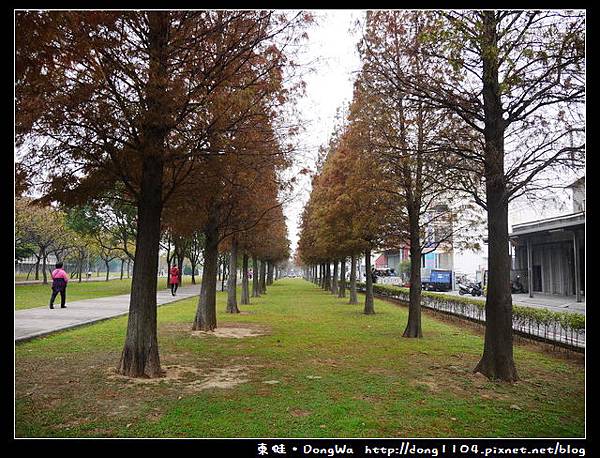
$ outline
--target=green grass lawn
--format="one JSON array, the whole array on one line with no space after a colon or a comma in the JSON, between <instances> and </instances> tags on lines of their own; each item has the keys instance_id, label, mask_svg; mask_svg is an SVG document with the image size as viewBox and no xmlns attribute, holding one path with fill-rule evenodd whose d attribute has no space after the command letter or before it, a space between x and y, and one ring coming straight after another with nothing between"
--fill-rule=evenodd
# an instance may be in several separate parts
<instances>
[{"instance_id":1,"label":"green grass lawn","mask_svg":"<svg viewBox=\"0 0 600 458\"><path fill-rule=\"evenodd\" d=\"M28 277L27 273L14 273L15 281L35 281L35 273L33 272ZM102 279L106 277L106 272L93 272L91 279ZM120 273L116 272L111 272L110 275L111 278L120 277ZM50 278L50 273L54 268L53 264L47 274L48 278ZM43 280L43 275L40 267L39 280ZM82 276L82 277L85 282L85 271Z\"/></svg>"},{"instance_id":2,"label":"green grass lawn","mask_svg":"<svg viewBox=\"0 0 600 458\"><path fill-rule=\"evenodd\" d=\"M218 293L218 331L232 331L241 326L264 334L237 339L193 334L191 330L197 299L188 299L158 308L160 359L167 376L163 379L143 380L123 378L114 373L123 345L127 320L125 316L16 345L16 437L481 437L584 437L584 366L580 358L551 353L533 344L518 343L514 352L521 381L514 384L496 383L471 372L481 355L483 344L480 331L425 315L423 319L424 339L401 338L408 310L376 299L374 316L362 315L362 304L353 306L300 279L277 281L262 298L252 298L252 305L240 306L242 314L225 314L225 293Z\"/></svg>"},{"instance_id":3,"label":"green grass lawn","mask_svg":"<svg viewBox=\"0 0 600 458\"><path fill-rule=\"evenodd\" d=\"M131 278L127 279L125 277L122 281L118 279L106 281L92 281L86 282L84 278L80 284L77 280L71 280L68 285L67 290L67 302L81 300L126 294L130 294L131 284ZM27 309L35 307L48 306L51 293L51 279L47 285L40 284L26 285L15 285L15 310ZM166 277L157 279L157 286L161 289L166 289ZM191 276L183 276L182 286L191 285ZM197 278L195 280L199 283L201 279ZM60 295L56 301L60 302Z\"/></svg>"}]
</instances>

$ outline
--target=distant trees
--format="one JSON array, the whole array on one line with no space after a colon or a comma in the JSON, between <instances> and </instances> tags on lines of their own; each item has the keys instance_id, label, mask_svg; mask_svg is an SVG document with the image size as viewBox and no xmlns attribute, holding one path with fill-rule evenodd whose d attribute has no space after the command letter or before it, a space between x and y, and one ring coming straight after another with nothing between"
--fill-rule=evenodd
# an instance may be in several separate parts
<instances>
[{"instance_id":1,"label":"distant trees","mask_svg":"<svg viewBox=\"0 0 600 458\"><path fill-rule=\"evenodd\" d=\"M19 245L28 247L28 254L36 258L35 269L35 280L39 279L40 269L42 274L43 283L48 283L48 274L54 267L48 265L48 259L51 254L59 261L69 263L76 266L70 273L73 278L77 278L81 281L83 271L99 260L101 248L96 239L97 232L95 226L86 213L86 209L78 207L62 210L56 207L42 205L24 197L18 197L15 203L16 236L17 254Z\"/></svg>"},{"instance_id":2,"label":"distant trees","mask_svg":"<svg viewBox=\"0 0 600 458\"><path fill-rule=\"evenodd\" d=\"M17 247L31 254L36 258L35 269L35 280L39 279L40 267L44 284L48 283L48 272L47 265L49 256L54 253L60 257L70 245L70 237L66 225L65 214L56 208L33 204L29 198L18 198L15 203L15 221L16 243Z\"/></svg>"},{"instance_id":3,"label":"distant trees","mask_svg":"<svg viewBox=\"0 0 600 458\"><path fill-rule=\"evenodd\" d=\"M320 274L316 274L322 287L336 293L335 282L337 275L335 263L351 258L350 274L350 303L356 303L356 258L365 255L366 265L366 291L364 309L364 314L374 314L374 310L370 264L371 250L378 247L385 237L387 227L395 213L389 194L382 192L382 184L387 180L387 176L372 155L372 134L356 100L350 108L349 122L331 142L323 160L322 170L313 178L311 195L302 215L301 232L298 247L300 257L306 265L319 265ZM331 277L330 265L334 261L334 282Z\"/></svg>"}]
</instances>

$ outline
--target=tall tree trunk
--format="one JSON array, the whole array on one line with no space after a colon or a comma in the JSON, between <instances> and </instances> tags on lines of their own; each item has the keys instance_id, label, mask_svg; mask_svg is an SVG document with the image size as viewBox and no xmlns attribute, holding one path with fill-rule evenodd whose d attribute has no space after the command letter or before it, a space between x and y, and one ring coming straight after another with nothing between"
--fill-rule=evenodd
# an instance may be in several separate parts
<instances>
[{"instance_id":1,"label":"tall tree trunk","mask_svg":"<svg viewBox=\"0 0 600 458\"><path fill-rule=\"evenodd\" d=\"M179 282L179 287L183 287L183 270L184 256L178 254L177 257L177 264L179 272L178 276Z\"/></svg>"},{"instance_id":2,"label":"tall tree trunk","mask_svg":"<svg viewBox=\"0 0 600 458\"><path fill-rule=\"evenodd\" d=\"M252 297L260 297L259 271L259 268L258 259L254 254L252 257L253 270L252 285Z\"/></svg>"},{"instance_id":3,"label":"tall tree trunk","mask_svg":"<svg viewBox=\"0 0 600 458\"><path fill-rule=\"evenodd\" d=\"M325 265L325 280L324 289L326 290L330 290L331 288L331 265L329 260Z\"/></svg>"},{"instance_id":4,"label":"tall tree trunk","mask_svg":"<svg viewBox=\"0 0 600 458\"><path fill-rule=\"evenodd\" d=\"M271 285L273 284L274 266L273 262L269 260L268 262L267 260L267 285Z\"/></svg>"},{"instance_id":5,"label":"tall tree trunk","mask_svg":"<svg viewBox=\"0 0 600 458\"><path fill-rule=\"evenodd\" d=\"M371 273L371 262L370 258L371 254L371 249L367 248L365 251L365 258L366 280L365 300L364 309L364 314L375 314L374 308L373 289L373 285Z\"/></svg>"},{"instance_id":6,"label":"tall tree trunk","mask_svg":"<svg viewBox=\"0 0 600 458\"><path fill-rule=\"evenodd\" d=\"M345 298L346 282L346 260L345 258L340 261L340 278L338 286L338 298Z\"/></svg>"},{"instance_id":7,"label":"tall tree trunk","mask_svg":"<svg viewBox=\"0 0 600 458\"><path fill-rule=\"evenodd\" d=\"M221 291L222 293L225 289L225 282L226 278L229 273L227 267L227 258L223 255L222 266L221 286Z\"/></svg>"},{"instance_id":8,"label":"tall tree trunk","mask_svg":"<svg viewBox=\"0 0 600 458\"><path fill-rule=\"evenodd\" d=\"M226 313L240 313L237 302L237 268L238 246L237 238L233 236L231 244L230 261L229 267L228 290Z\"/></svg>"},{"instance_id":9,"label":"tall tree trunk","mask_svg":"<svg viewBox=\"0 0 600 458\"><path fill-rule=\"evenodd\" d=\"M205 236L204 261L201 288L196 314L193 325L193 330L212 331L217 327L216 312L216 298L218 259L218 231L215 220L207 226L204 232Z\"/></svg>"},{"instance_id":10,"label":"tall tree trunk","mask_svg":"<svg viewBox=\"0 0 600 458\"><path fill-rule=\"evenodd\" d=\"M136 244L135 259L131 289L127 331L124 347L118 367L118 373L132 377L157 377L162 375L158 348L157 333L157 302L156 297L161 215L162 207L161 199L162 187L163 164L156 158L149 157L143 162L142 181L138 206L138 222Z\"/></svg>"},{"instance_id":11,"label":"tall tree trunk","mask_svg":"<svg viewBox=\"0 0 600 458\"><path fill-rule=\"evenodd\" d=\"M33 270L34 266L35 265L31 265L28 272L26 279L27 280L29 280L30 275Z\"/></svg>"},{"instance_id":12,"label":"tall tree trunk","mask_svg":"<svg viewBox=\"0 0 600 458\"><path fill-rule=\"evenodd\" d=\"M242 287L241 300L241 304L246 305L250 304L249 287L248 269L249 259L248 255L245 251L243 255L242 268Z\"/></svg>"},{"instance_id":13,"label":"tall tree trunk","mask_svg":"<svg viewBox=\"0 0 600 458\"><path fill-rule=\"evenodd\" d=\"M124 259L121 259L120 277L120 280L122 280L124 276Z\"/></svg>"},{"instance_id":14,"label":"tall tree trunk","mask_svg":"<svg viewBox=\"0 0 600 458\"><path fill-rule=\"evenodd\" d=\"M170 286L170 278L171 264L171 260L167 253L167 266L166 285L167 290Z\"/></svg>"},{"instance_id":15,"label":"tall tree trunk","mask_svg":"<svg viewBox=\"0 0 600 458\"><path fill-rule=\"evenodd\" d=\"M127 278L130 278L130 271L131 271L130 269L131 265L130 267L131 260L129 259L128 258L127 265Z\"/></svg>"},{"instance_id":16,"label":"tall tree trunk","mask_svg":"<svg viewBox=\"0 0 600 458\"><path fill-rule=\"evenodd\" d=\"M485 159L486 199L488 222L488 259L489 279L485 306L486 320L483 357L473 371L479 372L491 379L498 379L510 382L518 380L513 354L512 301L510 286L510 268L508 228L508 203L504 169L504 132L505 126L501 101L498 74L499 67L497 49L498 44L497 25L494 11L483 11L483 29L484 45L482 50L483 68L483 94L485 119L484 132L485 144L484 149Z\"/></svg>"},{"instance_id":17,"label":"tall tree trunk","mask_svg":"<svg viewBox=\"0 0 600 458\"><path fill-rule=\"evenodd\" d=\"M48 283L47 278L47 270L46 272L47 266L47 256L48 256L45 251L42 251L42 268L43 280L43 284L47 284Z\"/></svg>"},{"instance_id":18,"label":"tall tree trunk","mask_svg":"<svg viewBox=\"0 0 600 458\"><path fill-rule=\"evenodd\" d=\"M195 277L195 273L197 265L195 262L193 262L190 260L192 272L191 275L191 284L195 285L196 283Z\"/></svg>"},{"instance_id":19,"label":"tall tree trunk","mask_svg":"<svg viewBox=\"0 0 600 458\"><path fill-rule=\"evenodd\" d=\"M141 120L141 139L144 151L141 169L141 183L138 199L138 219L135 260L131 292L127 331L124 347L118 367L118 372L123 375L138 377L146 376L155 377L162 375L159 356L157 336L157 279L162 205L163 151L167 130L162 126L167 96L166 84L168 80L167 69L167 49L170 25L169 13L164 11L148 11L148 35L147 39L149 51L148 80L146 87L146 101L147 111Z\"/></svg>"},{"instance_id":20,"label":"tall tree trunk","mask_svg":"<svg viewBox=\"0 0 600 458\"><path fill-rule=\"evenodd\" d=\"M335 295L337 295L338 289L338 261L334 259L334 264L332 277L331 286L331 293Z\"/></svg>"},{"instance_id":21,"label":"tall tree trunk","mask_svg":"<svg viewBox=\"0 0 600 458\"><path fill-rule=\"evenodd\" d=\"M357 277L356 272L357 258L355 254L352 254L351 258L350 281L349 304L358 304L357 292L356 283Z\"/></svg>"},{"instance_id":22,"label":"tall tree trunk","mask_svg":"<svg viewBox=\"0 0 600 458\"><path fill-rule=\"evenodd\" d=\"M260 265L260 290L261 294L265 294L267 293L266 282L266 262L265 260L261 260Z\"/></svg>"},{"instance_id":23,"label":"tall tree trunk","mask_svg":"<svg viewBox=\"0 0 600 458\"><path fill-rule=\"evenodd\" d=\"M110 280L109 279L109 262L105 260L106 273L105 280L106 281Z\"/></svg>"},{"instance_id":24,"label":"tall tree trunk","mask_svg":"<svg viewBox=\"0 0 600 458\"><path fill-rule=\"evenodd\" d=\"M39 272L42 253L42 251L40 251L40 255L36 257L35 270L35 280L39 280Z\"/></svg>"},{"instance_id":25,"label":"tall tree trunk","mask_svg":"<svg viewBox=\"0 0 600 458\"><path fill-rule=\"evenodd\" d=\"M419 211L413 207L409 209L410 254L411 266L410 279L409 308L408 321L402 337L422 338L421 315L421 296L422 292L421 271L421 255L419 217Z\"/></svg>"},{"instance_id":26,"label":"tall tree trunk","mask_svg":"<svg viewBox=\"0 0 600 458\"><path fill-rule=\"evenodd\" d=\"M171 237L169 234L167 241L167 252L166 257L167 265L166 286L167 290L170 286L170 274L172 257L171 252Z\"/></svg>"}]
</instances>

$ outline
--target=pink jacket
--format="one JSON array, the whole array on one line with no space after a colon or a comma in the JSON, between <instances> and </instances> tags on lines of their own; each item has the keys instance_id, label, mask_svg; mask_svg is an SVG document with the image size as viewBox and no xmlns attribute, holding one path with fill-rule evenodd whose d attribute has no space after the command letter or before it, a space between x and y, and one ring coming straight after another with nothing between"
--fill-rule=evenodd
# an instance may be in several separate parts
<instances>
[{"instance_id":1,"label":"pink jacket","mask_svg":"<svg viewBox=\"0 0 600 458\"><path fill-rule=\"evenodd\" d=\"M179 269L175 266L173 266L170 270L170 284L178 284L179 282Z\"/></svg>"},{"instance_id":2,"label":"pink jacket","mask_svg":"<svg viewBox=\"0 0 600 458\"><path fill-rule=\"evenodd\" d=\"M68 283L69 278L67 273L62 269L54 269L51 274L52 279L63 278L65 281L65 283Z\"/></svg>"}]
</instances>

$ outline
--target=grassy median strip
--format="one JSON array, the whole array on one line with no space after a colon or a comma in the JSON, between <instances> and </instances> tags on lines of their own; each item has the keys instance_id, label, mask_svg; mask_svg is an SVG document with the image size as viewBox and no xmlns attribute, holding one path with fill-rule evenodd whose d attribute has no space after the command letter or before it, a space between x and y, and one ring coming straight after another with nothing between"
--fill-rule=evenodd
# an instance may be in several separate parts
<instances>
[{"instance_id":1,"label":"grassy median strip","mask_svg":"<svg viewBox=\"0 0 600 458\"><path fill-rule=\"evenodd\" d=\"M482 337L467 328L423 315L424 339L402 339L407 310L376 299L374 316L362 315L362 305L352 306L301 279L277 281L262 298L252 298L252 305L240 306L242 314L225 314L225 293L218 293L219 336L191 332L197 299L189 299L158 308L161 363L167 374L163 379L130 380L114 374L125 336L126 316L23 343L16 346L16 433L18 437L129 437L580 437L584 435L584 362L545 352L535 345L516 344L515 357L521 381L511 385L490 381L471 372L480 357L483 346Z\"/></svg>"}]
</instances>

